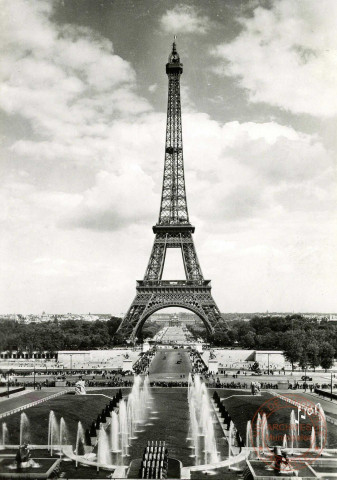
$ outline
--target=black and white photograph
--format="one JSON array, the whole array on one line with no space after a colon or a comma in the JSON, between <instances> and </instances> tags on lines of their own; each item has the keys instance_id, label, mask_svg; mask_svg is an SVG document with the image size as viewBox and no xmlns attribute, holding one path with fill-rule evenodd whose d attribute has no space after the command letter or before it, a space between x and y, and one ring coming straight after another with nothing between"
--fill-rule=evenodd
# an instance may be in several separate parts
<instances>
[{"instance_id":1,"label":"black and white photograph","mask_svg":"<svg viewBox=\"0 0 337 480\"><path fill-rule=\"evenodd\" d=\"M0 0L0 136L1 140L0 345L0 479L156 479L217 480L336 479L337 468L337 0Z\"/></svg>"}]
</instances>

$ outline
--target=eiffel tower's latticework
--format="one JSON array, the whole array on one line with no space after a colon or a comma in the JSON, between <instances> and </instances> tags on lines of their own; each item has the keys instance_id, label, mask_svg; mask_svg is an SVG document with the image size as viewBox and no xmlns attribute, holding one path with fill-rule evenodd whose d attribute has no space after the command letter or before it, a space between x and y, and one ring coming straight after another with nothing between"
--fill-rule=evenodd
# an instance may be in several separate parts
<instances>
[{"instance_id":1,"label":"eiffel tower's latticework","mask_svg":"<svg viewBox=\"0 0 337 480\"><path fill-rule=\"evenodd\" d=\"M119 328L118 333L134 340L148 317L156 311L165 307L176 306L186 308L197 314L204 322L207 329L211 334L223 321L220 312L211 294L210 280L204 280L193 241L194 226L190 225L187 205L184 172L180 94L180 76L184 70L174 42L166 68L169 81L165 154L163 185L158 223L153 228L155 239L148 265L143 280L137 282L137 294ZM162 280L167 248L180 248L186 276L186 280Z\"/></svg>"}]
</instances>

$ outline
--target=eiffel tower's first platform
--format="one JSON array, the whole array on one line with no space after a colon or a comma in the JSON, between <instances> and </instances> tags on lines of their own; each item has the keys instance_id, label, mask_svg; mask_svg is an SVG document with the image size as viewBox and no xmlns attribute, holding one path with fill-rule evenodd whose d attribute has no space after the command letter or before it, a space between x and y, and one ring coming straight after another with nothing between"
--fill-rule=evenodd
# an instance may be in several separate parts
<instances>
[{"instance_id":1,"label":"eiffel tower's first platform","mask_svg":"<svg viewBox=\"0 0 337 480\"><path fill-rule=\"evenodd\" d=\"M120 326L117 333L122 336L135 340L147 318L158 310L167 307L183 307L197 314L203 321L209 333L213 333L216 328L224 323L219 310L212 296L210 280L204 279L195 248L192 235L196 228L190 224L187 205L185 184L183 154L180 90L180 77L183 71L183 67L174 41L166 68L166 72L168 76L168 100L165 153L163 183L159 217L157 224L153 228L155 239L147 268L143 280L137 281L136 296ZM167 248L177 248L181 250L186 280L162 280Z\"/></svg>"}]
</instances>

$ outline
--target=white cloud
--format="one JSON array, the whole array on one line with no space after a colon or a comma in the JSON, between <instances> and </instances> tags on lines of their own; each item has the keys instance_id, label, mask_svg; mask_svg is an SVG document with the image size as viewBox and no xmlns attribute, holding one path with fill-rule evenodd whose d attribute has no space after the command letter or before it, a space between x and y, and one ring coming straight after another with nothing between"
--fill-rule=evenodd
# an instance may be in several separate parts
<instances>
[{"instance_id":1,"label":"white cloud","mask_svg":"<svg viewBox=\"0 0 337 480\"><path fill-rule=\"evenodd\" d=\"M6 20L1 37L3 48L1 79L2 94L0 100L0 106L8 115L18 114L30 121L37 134L52 137L58 136L64 138L70 131L81 137L83 127L90 127L95 131L96 124L107 123L117 117L149 111L151 107L145 99L135 94L135 73L130 63L114 53L112 43L88 28L65 25L61 27L50 20L52 12L52 2L15 1L2 3L2 14Z\"/></svg>"},{"instance_id":2,"label":"white cloud","mask_svg":"<svg viewBox=\"0 0 337 480\"><path fill-rule=\"evenodd\" d=\"M167 11L161 18L161 25L165 32L172 34L177 33L193 33L204 34L210 29L210 21L208 17L200 15L194 6L181 4L177 4L173 9Z\"/></svg>"},{"instance_id":3,"label":"white cloud","mask_svg":"<svg viewBox=\"0 0 337 480\"><path fill-rule=\"evenodd\" d=\"M321 117L330 117L337 114L337 38L336 34L337 12L337 4L335 0L302 0L295 2L291 0L273 1L270 9L259 6L255 8L253 17L239 19L243 31L231 42L220 44L213 50L213 54L225 62L216 67L215 71L221 75L238 76L240 85L247 90L251 102L262 102L277 106L296 114L308 114Z\"/></svg>"},{"instance_id":4,"label":"white cloud","mask_svg":"<svg viewBox=\"0 0 337 480\"><path fill-rule=\"evenodd\" d=\"M147 222L150 224L157 212L157 197L153 191L153 180L141 170L141 168L135 165L126 165L120 174L103 171L99 172L96 176L96 181L94 187L84 192L81 200L74 210L69 212L69 217L62 221L70 228L78 227L87 229L102 230L119 230L130 224L135 224Z\"/></svg>"}]
</instances>

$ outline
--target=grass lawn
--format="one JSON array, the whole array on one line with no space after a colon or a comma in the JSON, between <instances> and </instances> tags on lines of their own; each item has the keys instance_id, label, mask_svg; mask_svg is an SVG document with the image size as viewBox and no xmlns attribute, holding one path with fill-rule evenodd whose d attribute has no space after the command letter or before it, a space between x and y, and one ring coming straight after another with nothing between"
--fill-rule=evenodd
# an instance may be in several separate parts
<instances>
[{"instance_id":1,"label":"grass lawn","mask_svg":"<svg viewBox=\"0 0 337 480\"><path fill-rule=\"evenodd\" d=\"M30 426L30 438L29 443L38 445L47 444L48 438L48 423L50 410L53 410L58 420L63 417L67 425L70 443L74 444L76 440L77 422L81 421L84 428L88 428L93 420L96 420L97 416L108 403L110 399L102 395L94 395L78 396L65 394L28 409L24 411L29 420ZM8 444L19 444L19 433L20 417L21 413L17 413L3 419L7 426L9 434Z\"/></svg>"},{"instance_id":2,"label":"grass lawn","mask_svg":"<svg viewBox=\"0 0 337 480\"><path fill-rule=\"evenodd\" d=\"M262 396L253 396L247 393L236 390L227 390L217 389L219 396L224 399L223 402L232 417L237 428L243 439L246 439L246 431L248 419L255 423L258 411L261 415L266 412L270 429L269 445L281 445L283 436L288 430L291 411L294 410L297 418L297 408L290 404L266 392L262 392ZM300 420L301 435L298 446L302 448L309 448L309 438L312 426L317 427L317 416L313 415ZM336 448L337 444L337 428L330 423L326 424L327 431L326 448ZM267 406L262 404L273 398L277 399L279 407L275 411L270 411Z\"/></svg>"}]
</instances>

